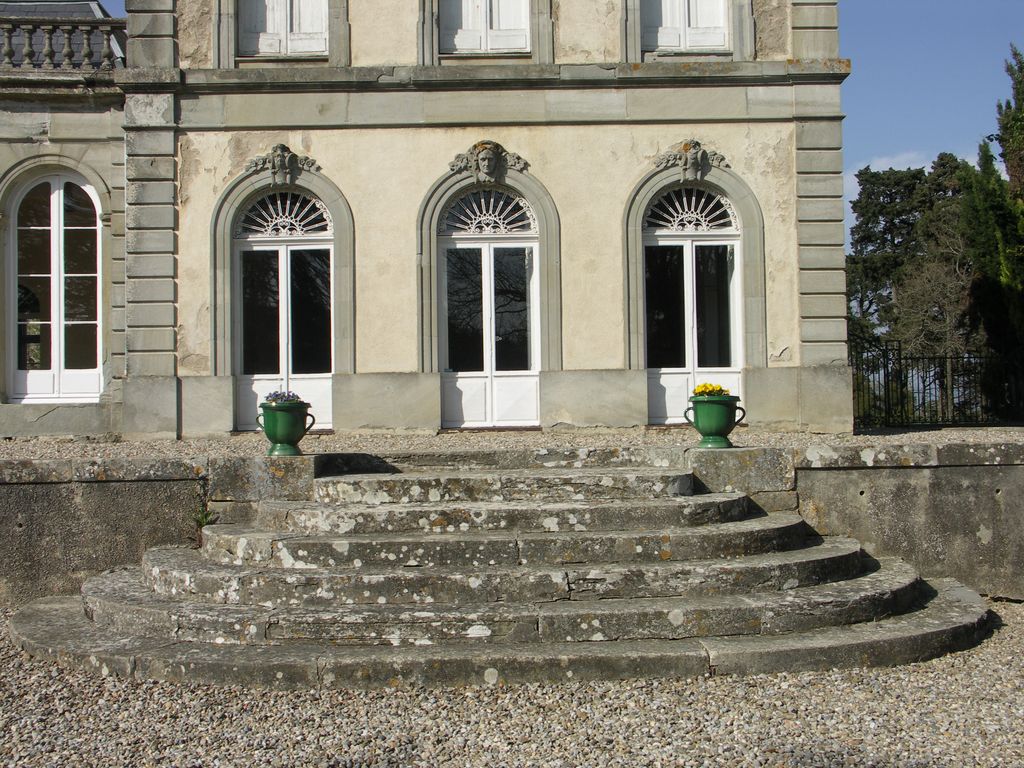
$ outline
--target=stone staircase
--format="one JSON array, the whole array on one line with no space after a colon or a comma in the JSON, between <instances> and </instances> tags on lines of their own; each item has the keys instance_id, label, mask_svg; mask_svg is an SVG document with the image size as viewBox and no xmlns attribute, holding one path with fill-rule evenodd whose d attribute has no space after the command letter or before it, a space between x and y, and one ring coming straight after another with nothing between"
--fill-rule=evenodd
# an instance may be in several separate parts
<instances>
[{"instance_id":1,"label":"stone staircase","mask_svg":"<svg viewBox=\"0 0 1024 768\"><path fill-rule=\"evenodd\" d=\"M872 560L853 539L818 537L797 514L763 513L742 493L703 493L691 473L667 467L631 464L604 452L406 457L397 463L327 459L306 500L262 500L252 523L206 526L200 550L167 546L148 550L141 565L108 572L86 581L80 597L47 598L22 608L10 621L11 637L26 652L72 666L142 678L283 687L482 684L808 670L838 666L895 664L921 660L975 644L987 631L988 613L980 597L951 580L924 581L901 560Z\"/></svg>"}]
</instances>

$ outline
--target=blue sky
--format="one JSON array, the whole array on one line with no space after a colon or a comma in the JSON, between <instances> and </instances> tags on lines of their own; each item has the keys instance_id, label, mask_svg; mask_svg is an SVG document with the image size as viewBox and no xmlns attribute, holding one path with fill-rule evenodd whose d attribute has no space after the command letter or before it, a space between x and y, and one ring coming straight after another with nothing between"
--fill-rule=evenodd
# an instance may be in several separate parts
<instances>
[{"instance_id":1,"label":"blue sky","mask_svg":"<svg viewBox=\"0 0 1024 768\"><path fill-rule=\"evenodd\" d=\"M848 196L857 194L852 174L867 164L876 169L928 166L939 152L948 151L975 162L979 141L996 131L996 102L1010 97L1010 81L1003 68L1013 42L1024 50L1024 0L840 0L841 55L853 59L853 72L843 87L845 165Z\"/></svg>"}]
</instances>

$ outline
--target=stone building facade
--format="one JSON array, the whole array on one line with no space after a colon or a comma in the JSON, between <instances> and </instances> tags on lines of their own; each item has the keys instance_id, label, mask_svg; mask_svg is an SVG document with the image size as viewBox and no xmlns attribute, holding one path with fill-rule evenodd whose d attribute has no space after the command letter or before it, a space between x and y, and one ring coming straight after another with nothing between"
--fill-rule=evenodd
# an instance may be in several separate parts
<instances>
[{"instance_id":1,"label":"stone building facade","mask_svg":"<svg viewBox=\"0 0 1024 768\"><path fill-rule=\"evenodd\" d=\"M333 429L625 425L681 422L689 391L700 382L722 383L742 396L750 423L786 429L849 431L853 418L846 343L840 87L850 68L838 55L837 0L299 0L128 0L125 66L101 44L116 20L95 20L84 33L66 18L21 20L0 12L0 201L5 309L0 324L3 435L120 433L129 436L201 436L254 428L257 401L271 389L293 389L311 401L319 424ZM97 40L83 55L82 34Z\"/></svg>"}]
</instances>

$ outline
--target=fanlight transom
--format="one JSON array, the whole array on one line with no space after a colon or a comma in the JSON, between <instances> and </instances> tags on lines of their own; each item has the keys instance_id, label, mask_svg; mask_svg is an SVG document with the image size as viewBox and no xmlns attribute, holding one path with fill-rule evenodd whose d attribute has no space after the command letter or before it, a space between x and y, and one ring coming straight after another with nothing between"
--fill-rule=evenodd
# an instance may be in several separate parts
<instances>
[{"instance_id":1,"label":"fanlight transom","mask_svg":"<svg viewBox=\"0 0 1024 768\"><path fill-rule=\"evenodd\" d=\"M538 228L535 214L527 200L508 189L487 186L475 189L453 200L444 210L440 219L438 230L440 234L503 234L538 233Z\"/></svg>"},{"instance_id":2,"label":"fanlight transom","mask_svg":"<svg viewBox=\"0 0 1024 768\"><path fill-rule=\"evenodd\" d=\"M281 237L289 237L307 235L328 235L332 233L333 227L330 215L322 201L311 195L293 191L269 193L255 201L241 217L234 236Z\"/></svg>"},{"instance_id":3,"label":"fanlight transom","mask_svg":"<svg viewBox=\"0 0 1024 768\"><path fill-rule=\"evenodd\" d=\"M686 186L672 189L662 195L651 204L644 219L644 225L646 229L674 232L694 232L739 231L738 219L734 207L728 199L709 190L694 186Z\"/></svg>"}]
</instances>

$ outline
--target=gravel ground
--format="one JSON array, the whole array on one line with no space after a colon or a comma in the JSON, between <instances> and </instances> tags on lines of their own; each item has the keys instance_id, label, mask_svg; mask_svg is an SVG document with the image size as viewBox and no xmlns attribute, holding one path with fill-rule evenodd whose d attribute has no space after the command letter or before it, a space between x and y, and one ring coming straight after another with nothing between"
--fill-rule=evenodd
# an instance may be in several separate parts
<instances>
[{"instance_id":1,"label":"gravel ground","mask_svg":"<svg viewBox=\"0 0 1024 768\"><path fill-rule=\"evenodd\" d=\"M612 446L696 446L700 436L690 427L668 428L594 429L539 431L447 432L442 433L389 431L309 435L303 440L302 447L306 453L348 452L427 451L499 448L594 448ZM201 440L120 441L116 439L72 438L0 438L0 459L38 459L88 457L181 457L237 455L264 455L268 444L261 434L249 433ZM750 428L739 428L730 436L736 446L800 447L810 444L871 447L886 445L970 443L1024 443L1024 427L1000 427L996 428L966 428L879 432L865 435L815 435L804 433L772 432Z\"/></svg>"},{"instance_id":2,"label":"gravel ground","mask_svg":"<svg viewBox=\"0 0 1024 768\"><path fill-rule=\"evenodd\" d=\"M0 766L247 766L295 766L354 768L559 766L565 768L637 766L919 766L1024 766L1024 604L998 603L993 606L1005 624L976 649L904 668L687 680L368 692L280 693L94 678L25 659L6 642L0 641Z\"/></svg>"}]
</instances>

